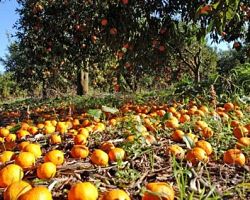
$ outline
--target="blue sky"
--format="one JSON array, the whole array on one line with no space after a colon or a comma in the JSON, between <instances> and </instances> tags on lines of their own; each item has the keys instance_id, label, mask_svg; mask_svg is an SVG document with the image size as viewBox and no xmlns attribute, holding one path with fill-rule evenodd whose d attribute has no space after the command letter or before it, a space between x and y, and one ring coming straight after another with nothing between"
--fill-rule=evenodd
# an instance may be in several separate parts
<instances>
[{"instance_id":1,"label":"blue sky","mask_svg":"<svg viewBox=\"0 0 250 200\"><path fill-rule=\"evenodd\" d=\"M7 48L11 40L13 40L13 38L8 37L8 34L14 34L15 32L15 30L13 28L13 24L17 21L18 17L18 15L15 11L18 5L16 1L17 0L5 0L2 2L0 2L0 57L4 57L7 53ZM228 45L227 43L223 43L219 45L216 45L218 48L219 51L219 49L224 50L228 49ZM4 71L4 67L3 67L0 62L0 73ZM214 43L212 46L216 46L215 45ZM230 47L232 46L231 44Z\"/></svg>"}]
</instances>

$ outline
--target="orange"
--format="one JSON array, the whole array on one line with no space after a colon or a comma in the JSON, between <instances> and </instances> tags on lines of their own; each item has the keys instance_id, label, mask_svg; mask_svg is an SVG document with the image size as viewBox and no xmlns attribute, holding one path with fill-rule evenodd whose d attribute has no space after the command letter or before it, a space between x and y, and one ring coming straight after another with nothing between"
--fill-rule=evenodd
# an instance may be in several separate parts
<instances>
[{"instance_id":1,"label":"orange","mask_svg":"<svg viewBox=\"0 0 250 200\"><path fill-rule=\"evenodd\" d=\"M54 126L50 125L45 125L44 128L43 132L45 133L43 134L51 134L55 132L56 128Z\"/></svg>"},{"instance_id":2,"label":"orange","mask_svg":"<svg viewBox=\"0 0 250 200\"><path fill-rule=\"evenodd\" d=\"M25 122L22 122L21 124L21 128L20 129L24 130L28 130L29 126L29 124Z\"/></svg>"},{"instance_id":3,"label":"orange","mask_svg":"<svg viewBox=\"0 0 250 200\"><path fill-rule=\"evenodd\" d=\"M224 163L229 164L241 165L242 167L245 163L245 159L246 161L244 154L240 151L242 150L236 149L230 149L228 150L224 153L223 158Z\"/></svg>"},{"instance_id":4,"label":"orange","mask_svg":"<svg viewBox=\"0 0 250 200\"><path fill-rule=\"evenodd\" d=\"M68 193L68 200L97 200L98 198L98 191L97 189L92 183L88 182L79 182L81 183L77 183L72 186Z\"/></svg>"},{"instance_id":5,"label":"orange","mask_svg":"<svg viewBox=\"0 0 250 200\"><path fill-rule=\"evenodd\" d=\"M0 128L0 137L5 137L10 134L10 133L9 129L5 128Z\"/></svg>"},{"instance_id":6,"label":"orange","mask_svg":"<svg viewBox=\"0 0 250 200\"><path fill-rule=\"evenodd\" d=\"M5 137L6 142L12 142L16 141L17 137L16 134L13 134L11 133Z\"/></svg>"},{"instance_id":7,"label":"orange","mask_svg":"<svg viewBox=\"0 0 250 200\"><path fill-rule=\"evenodd\" d=\"M237 148L249 147L250 145L250 138L248 137L240 137L242 138L238 139L237 144L236 143Z\"/></svg>"},{"instance_id":8,"label":"orange","mask_svg":"<svg viewBox=\"0 0 250 200\"><path fill-rule=\"evenodd\" d=\"M42 123L38 123L37 126L38 129L43 129L45 125Z\"/></svg>"},{"instance_id":9,"label":"orange","mask_svg":"<svg viewBox=\"0 0 250 200\"><path fill-rule=\"evenodd\" d=\"M18 200L52 200L52 195L50 191L46 187L42 186L37 186L33 188L21 195Z\"/></svg>"},{"instance_id":10,"label":"orange","mask_svg":"<svg viewBox=\"0 0 250 200\"><path fill-rule=\"evenodd\" d=\"M74 141L75 145L85 145L87 143L87 139L85 135L83 134L78 134L74 136Z\"/></svg>"},{"instance_id":11,"label":"orange","mask_svg":"<svg viewBox=\"0 0 250 200\"><path fill-rule=\"evenodd\" d=\"M154 135L147 134L147 135L142 136L144 137L147 144L150 145L156 143L156 137L155 139Z\"/></svg>"},{"instance_id":12,"label":"orange","mask_svg":"<svg viewBox=\"0 0 250 200\"><path fill-rule=\"evenodd\" d=\"M112 142L108 141L107 141L105 142L104 142L101 144L100 149L106 152L107 154L111 149L115 148L114 144Z\"/></svg>"},{"instance_id":13,"label":"orange","mask_svg":"<svg viewBox=\"0 0 250 200\"><path fill-rule=\"evenodd\" d=\"M101 21L101 25L104 26L106 26L108 24L108 20L105 18L104 17Z\"/></svg>"},{"instance_id":14,"label":"orange","mask_svg":"<svg viewBox=\"0 0 250 200\"><path fill-rule=\"evenodd\" d=\"M102 196L101 200L130 200L130 198L128 194L123 190L119 189L114 189L109 191L108 191L104 193L103 198Z\"/></svg>"},{"instance_id":15,"label":"orange","mask_svg":"<svg viewBox=\"0 0 250 200\"><path fill-rule=\"evenodd\" d=\"M191 121L190 120L190 116L187 114L182 114L180 117L179 121L181 122L179 123L183 123Z\"/></svg>"},{"instance_id":16,"label":"orange","mask_svg":"<svg viewBox=\"0 0 250 200\"><path fill-rule=\"evenodd\" d=\"M56 126L56 131L58 131L60 133L66 133L67 131L67 126L65 122L58 122Z\"/></svg>"},{"instance_id":17,"label":"orange","mask_svg":"<svg viewBox=\"0 0 250 200\"><path fill-rule=\"evenodd\" d=\"M186 137L194 143L198 141L198 136L192 133L188 133L184 135L186 136Z\"/></svg>"},{"instance_id":18,"label":"orange","mask_svg":"<svg viewBox=\"0 0 250 200\"><path fill-rule=\"evenodd\" d=\"M183 141L183 136L186 134L181 130L178 129L174 131L171 136L172 140L176 142L180 142Z\"/></svg>"},{"instance_id":19,"label":"orange","mask_svg":"<svg viewBox=\"0 0 250 200\"><path fill-rule=\"evenodd\" d=\"M37 133L38 132L38 128L35 126L31 126L28 128L28 132L33 135Z\"/></svg>"},{"instance_id":20,"label":"orange","mask_svg":"<svg viewBox=\"0 0 250 200\"><path fill-rule=\"evenodd\" d=\"M88 147L87 147L84 145L74 145L72 149L71 150L71 156L74 158L86 158L89 154L89 152Z\"/></svg>"},{"instance_id":21,"label":"orange","mask_svg":"<svg viewBox=\"0 0 250 200\"><path fill-rule=\"evenodd\" d=\"M56 134L52 134L50 137L50 143L53 144L61 144L62 140L60 135L55 133Z\"/></svg>"},{"instance_id":22,"label":"orange","mask_svg":"<svg viewBox=\"0 0 250 200\"><path fill-rule=\"evenodd\" d=\"M39 144L31 143L32 144L28 144L24 147L23 151L28 152L30 152L34 154L35 158L37 158L41 157L42 153L41 149Z\"/></svg>"},{"instance_id":23,"label":"orange","mask_svg":"<svg viewBox=\"0 0 250 200\"><path fill-rule=\"evenodd\" d=\"M20 152L15 158L15 163L20 166L24 169L28 169L33 167L35 164L35 157L33 153L29 152Z\"/></svg>"},{"instance_id":24,"label":"orange","mask_svg":"<svg viewBox=\"0 0 250 200\"><path fill-rule=\"evenodd\" d=\"M230 102L226 102L228 103L225 103L223 107L224 107L225 111L228 112L234 110L234 104Z\"/></svg>"},{"instance_id":25,"label":"orange","mask_svg":"<svg viewBox=\"0 0 250 200\"><path fill-rule=\"evenodd\" d=\"M97 165L104 166L108 165L109 159L109 158L108 154L100 149L95 149L91 156L91 158L90 158L92 162L93 163Z\"/></svg>"},{"instance_id":26,"label":"orange","mask_svg":"<svg viewBox=\"0 0 250 200\"><path fill-rule=\"evenodd\" d=\"M50 162L46 162L38 166L36 173L37 171L37 177L41 179L49 179L54 177L56 173L56 165L54 163Z\"/></svg>"},{"instance_id":27,"label":"orange","mask_svg":"<svg viewBox=\"0 0 250 200\"><path fill-rule=\"evenodd\" d=\"M234 127L233 132L234 136L238 139L242 137L246 137L248 134L248 129L245 127L240 125L236 127Z\"/></svg>"},{"instance_id":28,"label":"orange","mask_svg":"<svg viewBox=\"0 0 250 200\"><path fill-rule=\"evenodd\" d=\"M205 151L207 155L211 155L213 151L212 147L210 143L204 140L200 140L196 142L195 145L196 147L200 147L201 148Z\"/></svg>"},{"instance_id":29,"label":"orange","mask_svg":"<svg viewBox=\"0 0 250 200\"><path fill-rule=\"evenodd\" d=\"M209 113L208 107L204 105L200 106L199 110L203 111L203 113Z\"/></svg>"},{"instance_id":30,"label":"orange","mask_svg":"<svg viewBox=\"0 0 250 200\"><path fill-rule=\"evenodd\" d=\"M53 150L49 152L44 156L44 161L47 162L51 162L55 164L56 166L61 165L63 164L64 160L64 155L62 151L58 150Z\"/></svg>"},{"instance_id":31,"label":"orange","mask_svg":"<svg viewBox=\"0 0 250 200\"><path fill-rule=\"evenodd\" d=\"M13 156L14 156L14 152L12 151L3 151L0 156L0 163L4 163L9 161L12 160Z\"/></svg>"},{"instance_id":32,"label":"orange","mask_svg":"<svg viewBox=\"0 0 250 200\"><path fill-rule=\"evenodd\" d=\"M17 199L23 194L31 189L32 189L32 187L28 182L24 181L20 180L22 181L13 182L15 183L10 184L4 192L3 197L4 195L4 200L15 200Z\"/></svg>"},{"instance_id":33,"label":"orange","mask_svg":"<svg viewBox=\"0 0 250 200\"><path fill-rule=\"evenodd\" d=\"M175 158L179 159L183 159L185 155L185 150L184 152L183 148L176 144L172 145L167 148L167 154L169 154L173 156L175 156Z\"/></svg>"},{"instance_id":34,"label":"orange","mask_svg":"<svg viewBox=\"0 0 250 200\"><path fill-rule=\"evenodd\" d=\"M205 138L207 139L212 137L214 133L212 129L209 127L205 127L205 128L201 130L201 135Z\"/></svg>"},{"instance_id":35,"label":"orange","mask_svg":"<svg viewBox=\"0 0 250 200\"><path fill-rule=\"evenodd\" d=\"M243 111L237 110L235 110L235 113L238 118L243 118L244 116L245 115L241 112Z\"/></svg>"},{"instance_id":36,"label":"orange","mask_svg":"<svg viewBox=\"0 0 250 200\"><path fill-rule=\"evenodd\" d=\"M26 146L31 143L28 141L25 141L21 142L18 146L19 150L22 151L24 150L25 146Z\"/></svg>"},{"instance_id":37,"label":"orange","mask_svg":"<svg viewBox=\"0 0 250 200\"><path fill-rule=\"evenodd\" d=\"M186 160L190 162L194 165L198 164L200 162L206 162L208 161L208 157L205 151L206 150L201 149L203 148L198 147L194 147L194 148L188 151L186 155Z\"/></svg>"},{"instance_id":38,"label":"orange","mask_svg":"<svg viewBox=\"0 0 250 200\"><path fill-rule=\"evenodd\" d=\"M197 122L196 120L195 126L196 130L202 130L207 127L208 127L207 123L205 121L199 120Z\"/></svg>"},{"instance_id":39,"label":"orange","mask_svg":"<svg viewBox=\"0 0 250 200\"><path fill-rule=\"evenodd\" d=\"M115 148L111 149L108 153L109 158L111 162L120 161L118 160L123 160L125 157L125 153L124 149L120 148Z\"/></svg>"},{"instance_id":40,"label":"orange","mask_svg":"<svg viewBox=\"0 0 250 200\"><path fill-rule=\"evenodd\" d=\"M10 184L14 182L19 181L23 178L24 172L23 174L23 170L19 165L13 164L9 164L0 170L0 187L6 187L10 185Z\"/></svg>"},{"instance_id":41,"label":"orange","mask_svg":"<svg viewBox=\"0 0 250 200\"><path fill-rule=\"evenodd\" d=\"M142 200L174 200L175 194L175 193L171 185L165 182L151 182L153 183L148 183L146 186L146 190L143 195Z\"/></svg>"},{"instance_id":42,"label":"orange","mask_svg":"<svg viewBox=\"0 0 250 200\"><path fill-rule=\"evenodd\" d=\"M240 125L240 122L236 120L232 120L230 124L231 127L236 127Z\"/></svg>"},{"instance_id":43,"label":"orange","mask_svg":"<svg viewBox=\"0 0 250 200\"><path fill-rule=\"evenodd\" d=\"M18 139L24 138L25 137L31 134L26 130L21 129L17 131L17 135Z\"/></svg>"},{"instance_id":44,"label":"orange","mask_svg":"<svg viewBox=\"0 0 250 200\"><path fill-rule=\"evenodd\" d=\"M86 128L79 128L78 130L78 134L81 134L84 135L87 139L89 135L89 130Z\"/></svg>"},{"instance_id":45,"label":"orange","mask_svg":"<svg viewBox=\"0 0 250 200\"><path fill-rule=\"evenodd\" d=\"M165 124L166 127L170 128L174 128L174 129L179 127L178 119L176 117L172 117L172 118L167 120Z\"/></svg>"}]
</instances>

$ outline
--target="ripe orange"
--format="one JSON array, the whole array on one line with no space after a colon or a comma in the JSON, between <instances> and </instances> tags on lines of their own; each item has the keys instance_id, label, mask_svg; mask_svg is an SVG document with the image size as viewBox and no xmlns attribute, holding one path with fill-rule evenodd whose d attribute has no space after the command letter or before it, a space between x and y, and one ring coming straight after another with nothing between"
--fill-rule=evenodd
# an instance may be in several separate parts
<instances>
[{"instance_id":1,"label":"ripe orange","mask_svg":"<svg viewBox=\"0 0 250 200\"><path fill-rule=\"evenodd\" d=\"M120 148L116 147L118 148L115 148L111 149L108 153L109 158L111 162L115 162L121 160L123 160L125 157L125 153L124 149Z\"/></svg>"},{"instance_id":2,"label":"ripe orange","mask_svg":"<svg viewBox=\"0 0 250 200\"><path fill-rule=\"evenodd\" d=\"M58 131L60 133L66 133L67 132L67 128L68 128L65 122L58 122L56 126L56 131Z\"/></svg>"},{"instance_id":3,"label":"ripe orange","mask_svg":"<svg viewBox=\"0 0 250 200\"><path fill-rule=\"evenodd\" d=\"M153 183L148 183L146 186L147 191L145 191L143 195L142 200L174 200L175 193L171 185L165 182L151 182Z\"/></svg>"},{"instance_id":4,"label":"ripe orange","mask_svg":"<svg viewBox=\"0 0 250 200\"><path fill-rule=\"evenodd\" d=\"M89 155L89 151L88 147L87 147L84 145L74 145L72 149L71 150L71 156L74 158L85 158Z\"/></svg>"},{"instance_id":5,"label":"ripe orange","mask_svg":"<svg viewBox=\"0 0 250 200\"><path fill-rule=\"evenodd\" d=\"M197 122L196 120L195 126L196 130L202 130L206 128L207 127L208 127L207 123L205 121L199 120Z\"/></svg>"},{"instance_id":6,"label":"ripe orange","mask_svg":"<svg viewBox=\"0 0 250 200\"><path fill-rule=\"evenodd\" d=\"M240 125L238 126L233 129L233 133L236 138L238 139L242 137L246 137L248 134L248 129L245 127Z\"/></svg>"},{"instance_id":7,"label":"ripe orange","mask_svg":"<svg viewBox=\"0 0 250 200\"><path fill-rule=\"evenodd\" d=\"M50 191L46 187L42 186L37 186L33 188L21 195L18 199L19 200L52 200L52 195Z\"/></svg>"},{"instance_id":8,"label":"ripe orange","mask_svg":"<svg viewBox=\"0 0 250 200\"><path fill-rule=\"evenodd\" d=\"M240 151L242 150L236 149L231 149L227 150L224 154L223 159L224 163L231 164L239 165L243 166L244 165L246 160L244 154Z\"/></svg>"},{"instance_id":9,"label":"ripe orange","mask_svg":"<svg viewBox=\"0 0 250 200\"><path fill-rule=\"evenodd\" d=\"M231 127L236 127L240 125L240 122L236 120L232 120L230 124Z\"/></svg>"},{"instance_id":10,"label":"ripe orange","mask_svg":"<svg viewBox=\"0 0 250 200\"><path fill-rule=\"evenodd\" d=\"M102 196L101 200L130 200L130 198L128 194L123 190L119 189L114 189L109 191L108 191L104 193L103 198Z\"/></svg>"},{"instance_id":11,"label":"ripe orange","mask_svg":"<svg viewBox=\"0 0 250 200\"><path fill-rule=\"evenodd\" d=\"M5 128L0 128L0 137L5 137L10 134L10 133L9 129Z\"/></svg>"},{"instance_id":12,"label":"ripe orange","mask_svg":"<svg viewBox=\"0 0 250 200\"><path fill-rule=\"evenodd\" d=\"M3 151L0 156L0 163L2 163L2 164L11 160L12 160L13 156L14 156L14 152L12 151Z\"/></svg>"},{"instance_id":13,"label":"ripe orange","mask_svg":"<svg viewBox=\"0 0 250 200\"><path fill-rule=\"evenodd\" d=\"M170 128L174 128L174 129L179 127L178 119L176 117L172 117L172 118L167 120L165 124L166 127Z\"/></svg>"},{"instance_id":14,"label":"ripe orange","mask_svg":"<svg viewBox=\"0 0 250 200\"><path fill-rule=\"evenodd\" d=\"M181 130L178 129L174 131L171 136L172 140L176 142L180 142L183 141L183 136L186 134Z\"/></svg>"},{"instance_id":15,"label":"ripe orange","mask_svg":"<svg viewBox=\"0 0 250 200\"><path fill-rule=\"evenodd\" d=\"M50 137L50 143L53 144L61 144L62 140L60 135L55 133L56 134L52 134Z\"/></svg>"},{"instance_id":16,"label":"ripe orange","mask_svg":"<svg viewBox=\"0 0 250 200\"><path fill-rule=\"evenodd\" d=\"M97 200L98 198L98 191L97 189L92 183L88 182L79 182L81 183L77 183L72 186L68 193L68 200Z\"/></svg>"},{"instance_id":17,"label":"ripe orange","mask_svg":"<svg viewBox=\"0 0 250 200\"><path fill-rule=\"evenodd\" d=\"M104 26L106 26L108 24L108 20L105 18L104 17L101 21L101 25Z\"/></svg>"},{"instance_id":18,"label":"ripe orange","mask_svg":"<svg viewBox=\"0 0 250 200\"><path fill-rule=\"evenodd\" d=\"M224 107L225 111L228 112L234 110L234 104L230 102L226 102L228 103L225 103L223 107Z\"/></svg>"},{"instance_id":19,"label":"ripe orange","mask_svg":"<svg viewBox=\"0 0 250 200\"><path fill-rule=\"evenodd\" d=\"M241 119L242 117L243 119L244 115L242 111L240 110L235 110L235 113L237 117Z\"/></svg>"},{"instance_id":20,"label":"ripe orange","mask_svg":"<svg viewBox=\"0 0 250 200\"><path fill-rule=\"evenodd\" d=\"M26 130L21 129L17 131L17 138L20 139L25 137L31 134Z\"/></svg>"},{"instance_id":21,"label":"ripe orange","mask_svg":"<svg viewBox=\"0 0 250 200\"><path fill-rule=\"evenodd\" d=\"M40 146L40 144L36 143L36 144L34 143L30 143L32 144L28 144L24 147L23 151L28 152L30 152L34 154L35 158L37 158L41 157L42 153Z\"/></svg>"},{"instance_id":22,"label":"ripe orange","mask_svg":"<svg viewBox=\"0 0 250 200\"><path fill-rule=\"evenodd\" d=\"M101 144L100 149L106 152L107 154L111 149L115 148L114 144L112 142L108 141L107 141L105 142L104 142Z\"/></svg>"},{"instance_id":23,"label":"ripe orange","mask_svg":"<svg viewBox=\"0 0 250 200\"><path fill-rule=\"evenodd\" d=\"M203 137L207 139L212 137L214 133L212 129L210 127L206 127L200 131L202 132L201 133Z\"/></svg>"},{"instance_id":24,"label":"ripe orange","mask_svg":"<svg viewBox=\"0 0 250 200\"><path fill-rule=\"evenodd\" d=\"M208 162L208 157L205 151L206 150L201 149L203 148L198 147L194 147L194 148L188 151L186 155L186 160L190 162L194 165L198 164L200 162Z\"/></svg>"},{"instance_id":25,"label":"ripe orange","mask_svg":"<svg viewBox=\"0 0 250 200\"><path fill-rule=\"evenodd\" d=\"M208 156L212 154L213 150L211 144L208 142L204 140L200 140L196 142L195 145L196 147L200 147L201 148L205 151Z\"/></svg>"},{"instance_id":26,"label":"ripe orange","mask_svg":"<svg viewBox=\"0 0 250 200\"><path fill-rule=\"evenodd\" d=\"M28 132L33 135L34 135L38 132L38 128L35 126L31 126L28 128Z\"/></svg>"},{"instance_id":27,"label":"ripe orange","mask_svg":"<svg viewBox=\"0 0 250 200\"><path fill-rule=\"evenodd\" d=\"M56 166L61 165L63 164L64 160L64 155L62 151L58 150L53 150L49 152L44 156L44 162L51 162L55 164Z\"/></svg>"},{"instance_id":28,"label":"ripe orange","mask_svg":"<svg viewBox=\"0 0 250 200\"><path fill-rule=\"evenodd\" d=\"M22 151L24 150L25 146L26 146L31 143L28 141L25 141L21 142L18 146L19 150Z\"/></svg>"},{"instance_id":29,"label":"ripe orange","mask_svg":"<svg viewBox=\"0 0 250 200\"><path fill-rule=\"evenodd\" d=\"M46 134L51 134L55 132L56 128L54 126L50 125L45 125L44 128L43 132Z\"/></svg>"},{"instance_id":30,"label":"ripe orange","mask_svg":"<svg viewBox=\"0 0 250 200\"><path fill-rule=\"evenodd\" d=\"M95 149L91 156L91 158L90 158L92 162L93 163L97 165L104 166L108 165L109 159L109 157L107 153L99 149Z\"/></svg>"},{"instance_id":31,"label":"ripe orange","mask_svg":"<svg viewBox=\"0 0 250 200\"><path fill-rule=\"evenodd\" d=\"M87 143L87 139L85 135L83 134L78 134L74 136L74 141L75 145L85 145Z\"/></svg>"},{"instance_id":32,"label":"ripe orange","mask_svg":"<svg viewBox=\"0 0 250 200\"><path fill-rule=\"evenodd\" d=\"M179 118L180 123L184 123L190 121L190 116L187 114L183 114L180 116L180 120Z\"/></svg>"},{"instance_id":33,"label":"ripe orange","mask_svg":"<svg viewBox=\"0 0 250 200\"><path fill-rule=\"evenodd\" d=\"M172 145L167 148L167 154L169 154L173 156L175 156L176 159L183 159L185 155L185 150L184 152L183 148L176 144Z\"/></svg>"},{"instance_id":34,"label":"ripe orange","mask_svg":"<svg viewBox=\"0 0 250 200\"><path fill-rule=\"evenodd\" d=\"M24 169L28 169L32 168L35 164L36 159L35 158L34 154L30 152L20 152L15 158L15 163L20 166Z\"/></svg>"},{"instance_id":35,"label":"ripe orange","mask_svg":"<svg viewBox=\"0 0 250 200\"><path fill-rule=\"evenodd\" d=\"M6 187L10 185L10 184L14 182L19 181L23 178L24 172L23 174L23 169L18 165L14 164L10 164L4 167L4 168L0 170L0 187Z\"/></svg>"},{"instance_id":36,"label":"ripe orange","mask_svg":"<svg viewBox=\"0 0 250 200\"><path fill-rule=\"evenodd\" d=\"M53 178L56 174L56 165L54 163L50 162L46 162L38 166L36 173L37 171L37 177L41 179L48 179Z\"/></svg>"},{"instance_id":37,"label":"ripe orange","mask_svg":"<svg viewBox=\"0 0 250 200\"><path fill-rule=\"evenodd\" d=\"M21 180L21 181L14 182L8 186L6 190L4 192L4 200L16 200L23 194L31 189L32 189L32 187L28 182L24 181Z\"/></svg>"},{"instance_id":38,"label":"ripe orange","mask_svg":"<svg viewBox=\"0 0 250 200\"><path fill-rule=\"evenodd\" d=\"M242 138L238 139L237 144L236 143L237 148L249 147L250 145L250 138L248 137L240 137Z\"/></svg>"},{"instance_id":39,"label":"ripe orange","mask_svg":"<svg viewBox=\"0 0 250 200\"><path fill-rule=\"evenodd\" d=\"M86 128L79 128L78 130L78 134L81 134L84 135L87 139L89 135L89 130Z\"/></svg>"},{"instance_id":40,"label":"ripe orange","mask_svg":"<svg viewBox=\"0 0 250 200\"><path fill-rule=\"evenodd\" d=\"M12 142L16 141L17 137L16 134L11 133L5 137L6 142Z\"/></svg>"}]
</instances>

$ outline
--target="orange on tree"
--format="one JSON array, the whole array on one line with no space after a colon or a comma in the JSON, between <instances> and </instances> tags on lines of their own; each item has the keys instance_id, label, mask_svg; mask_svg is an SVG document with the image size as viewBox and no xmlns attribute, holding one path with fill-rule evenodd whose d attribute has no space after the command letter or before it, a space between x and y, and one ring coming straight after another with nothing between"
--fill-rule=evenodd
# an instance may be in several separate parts
<instances>
[{"instance_id":1,"label":"orange on tree","mask_svg":"<svg viewBox=\"0 0 250 200\"><path fill-rule=\"evenodd\" d=\"M22 180L22 179L24 175L23 170L19 165L13 164L9 164L0 170L0 187L6 187L10 185L11 183Z\"/></svg>"},{"instance_id":2,"label":"orange on tree","mask_svg":"<svg viewBox=\"0 0 250 200\"><path fill-rule=\"evenodd\" d=\"M171 185L165 182L151 182L153 183L148 183L146 186L146 191L143 193L142 200L174 200L175 194L175 193Z\"/></svg>"},{"instance_id":3,"label":"orange on tree","mask_svg":"<svg viewBox=\"0 0 250 200\"><path fill-rule=\"evenodd\" d=\"M40 144L36 143L29 143L31 144L27 144L24 148L23 151L28 152L30 152L34 154L35 158L37 158L41 157L42 153L41 149Z\"/></svg>"},{"instance_id":4,"label":"orange on tree","mask_svg":"<svg viewBox=\"0 0 250 200\"><path fill-rule=\"evenodd\" d=\"M43 186L37 186L29 190L23 194L17 199L19 200L52 200L52 195L48 188Z\"/></svg>"},{"instance_id":5,"label":"orange on tree","mask_svg":"<svg viewBox=\"0 0 250 200\"><path fill-rule=\"evenodd\" d=\"M0 163L2 163L2 164L9 161L13 159L14 155L14 152L12 151L3 151L0 155Z\"/></svg>"},{"instance_id":6,"label":"orange on tree","mask_svg":"<svg viewBox=\"0 0 250 200\"><path fill-rule=\"evenodd\" d=\"M97 165L104 166L108 165L109 159L109 157L107 153L100 149L95 149L92 154L90 160L91 158L92 163Z\"/></svg>"},{"instance_id":7,"label":"orange on tree","mask_svg":"<svg viewBox=\"0 0 250 200\"><path fill-rule=\"evenodd\" d=\"M97 200L98 198L98 191L96 187L96 186L89 182L79 182L81 183L77 183L72 186L68 193L68 200Z\"/></svg>"},{"instance_id":8,"label":"orange on tree","mask_svg":"<svg viewBox=\"0 0 250 200\"><path fill-rule=\"evenodd\" d=\"M28 182L22 180L14 182L7 187L3 194L3 196L4 200L16 200L23 194L31 189L32 189L32 187Z\"/></svg>"},{"instance_id":9,"label":"orange on tree","mask_svg":"<svg viewBox=\"0 0 250 200\"><path fill-rule=\"evenodd\" d=\"M208 156L205 151L206 150L201 149L203 148L197 147L195 147L193 148L187 152L185 157L187 161L191 162L194 165L198 164L200 162L208 162Z\"/></svg>"},{"instance_id":10,"label":"orange on tree","mask_svg":"<svg viewBox=\"0 0 250 200\"><path fill-rule=\"evenodd\" d=\"M62 151L58 150L54 149L56 150L52 150L47 153L46 154L44 157L44 162L51 162L55 164L56 166L61 165L63 164L64 160L64 153Z\"/></svg>"},{"instance_id":11,"label":"orange on tree","mask_svg":"<svg viewBox=\"0 0 250 200\"><path fill-rule=\"evenodd\" d=\"M246 160L245 156L242 152L241 150L237 149L230 149L225 152L224 151L223 159L224 163L229 164L238 165L243 166L244 165Z\"/></svg>"},{"instance_id":12,"label":"orange on tree","mask_svg":"<svg viewBox=\"0 0 250 200\"><path fill-rule=\"evenodd\" d=\"M200 140L196 142L195 145L196 147L200 147L201 148L205 151L208 156L212 154L213 150L213 149L210 143L204 140Z\"/></svg>"},{"instance_id":13,"label":"orange on tree","mask_svg":"<svg viewBox=\"0 0 250 200\"><path fill-rule=\"evenodd\" d=\"M115 162L121 160L123 160L125 157L125 153L124 149L116 147L116 148L111 149L108 153L109 158L111 162Z\"/></svg>"},{"instance_id":14,"label":"orange on tree","mask_svg":"<svg viewBox=\"0 0 250 200\"><path fill-rule=\"evenodd\" d=\"M37 171L37 177L41 179L48 179L53 178L56 174L56 165L54 163L50 162L46 162L41 164L37 167L36 173Z\"/></svg>"},{"instance_id":15,"label":"orange on tree","mask_svg":"<svg viewBox=\"0 0 250 200\"><path fill-rule=\"evenodd\" d=\"M74 145L71 150L71 156L74 158L85 158L89 155L89 151L88 147L87 147L84 145Z\"/></svg>"},{"instance_id":16,"label":"orange on tree","mask_svg":"<svg viewBox=\"0 0 250 200\"><path fill-rule=\"evenodd\" d=\"M15 163L20 166L24 169L28 169L32 168L35 164L36 159L34 154L30 152L20 152L15 158Z\"/></svg>"},{"instance_id":17,"label":"orange on tree","mask_svg":"<svg viewBox=\"0 0 250 200\"><path fill-rule=\"evenodd\" d=\"M167 148L167 154L168 154L175 157L177 159L183 159L185 156L185 152L183 148L176 144L174 144L168 147Z\"/></svg>"},{"instance_id":18,"label":"orange on tree","mask_svg":"<svg viewBox=\"0 0 250 200\"><path fill-rule=\"evenodd\" d=\"M130 200L130 198L128 194L123 190L119 189L115 189L108 191L104 193L101 199L102 200Z\"/></svg>"}]
</instances>

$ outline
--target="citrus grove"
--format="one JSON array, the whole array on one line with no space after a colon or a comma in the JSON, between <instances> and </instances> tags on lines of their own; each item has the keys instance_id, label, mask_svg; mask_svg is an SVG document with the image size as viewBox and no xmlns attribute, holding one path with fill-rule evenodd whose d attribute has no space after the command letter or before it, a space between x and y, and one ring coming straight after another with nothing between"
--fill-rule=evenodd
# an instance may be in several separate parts
<instances>
[{"instance_id":1,"label":"citrus grove","mask_svg":"<svg viewBox=\"0 0 250 200\"><path fill-rule=\"evenodd\" d=\"M83 1L75 0L17 0L18 5L17 12L19 17L15 24L15 40L8 48L9 54L0 59L7 72L0 77L0 199L7 200L131 200L169 200L206 199L210 200L225 199L250 199L250 89L249 85L250 69L250 0L200 0L190 1L146 0L142 1L126 0L87 0ZM210 46L207 37L212 42L232 42L232 50L221 53Z\"/></svg>"},{"instance_id":2,"label":"citrus grove","mask_svg":"<svg viewBox=\"0 0 250 200\"><path fill-rule=\"evenodd\" d=\"M103 106L92 109L79 109L71 105L54 107L33 107L22 119L19 111L2 111L1 116L5 123L0 129L1 150L0 159L0 182L2 199L40 199L67 199L71 200L86 199L94 200L99 199L109 200L114 199L165 199L172 200L176 198L182 199L207 197L213 199L222 198L249 199L249 189L246 185L250 182L249 172L250 162L249 158L250 152L250 104L241 104L230 102L219 104L202 104L195 100L187 101L174 101L164 104L149 103L145 104L126 103L118 108Z\"/></svg>"}]
</instances>

